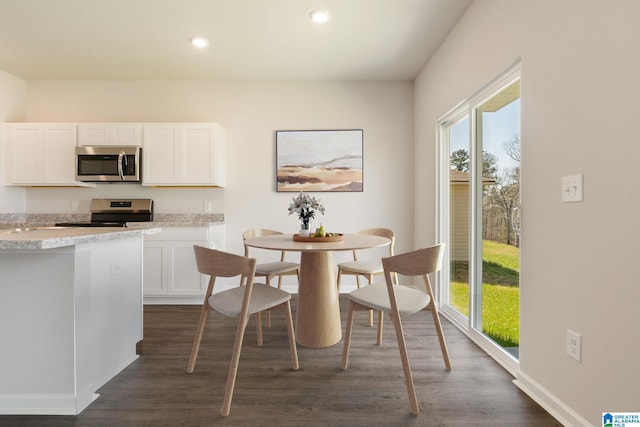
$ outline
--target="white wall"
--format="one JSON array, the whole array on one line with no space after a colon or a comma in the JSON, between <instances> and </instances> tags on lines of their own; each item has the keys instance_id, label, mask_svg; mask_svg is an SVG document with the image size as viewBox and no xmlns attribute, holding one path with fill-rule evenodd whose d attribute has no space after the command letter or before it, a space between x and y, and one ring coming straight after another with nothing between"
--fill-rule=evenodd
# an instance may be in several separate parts
<instances>
[{"instance_id":1,"label":"white wall","mask_svg":"<svg viewBox=\"0 0 640 427\"><path fill-rule=\"evenodd\" d=\"M413 249L413 82L375 83L244 83L164 81L29 81L26 121L125 121L142 122L175 121L213 121L221 123L227 131L226 189L144 189L136 185L100 184L97 189L28 189L27 210L31 212L70 212L71 200L79 200L80 211L88 212L90 199L94 197L149 197L155 200L157 212L202 212L204 200L213 200L214 211L226 214L227 250L242 252L241 232L249 227L265 227L293 233L299 229L298 219L287 212L292 193L276 193L275 188L275 129L331 129L364 128L364 193L317 193L327 209L326 215L315 220L316 227L321 221L329 231L349 232L376 226L388 227L397 231L397 250Z\"/></svg>"},{"instance_id":2,"label":"white wall","mask_svg":"<svg viewBox=\"0 0 640 427\"><path fill-rule=\"evenodd\" d=\"M0 70L0 123L6 121L18 121L23 120L25 115L26 95L26 82L12 75ZM0 213L4 212L9 213L20 213L25 211L26 191L20 188L7 187L0 185ZM4 183L5 177L5 173L3 165L4 159L2 147L3 147L3 139L2 132L0 132L0 184Z\"/></svg>"},{"instance_id":3,"label":"white wall","mask_svg":"<svg viewBox=\"0 0 640 427\"><path fill-rule=\"evenodd\" d=\"M601 425L602 411L639 411L640 351L640 285L637 214L640 210L639 173L640 146L634 125L638 122L640 59L636 47L640 36L640 1L587 2L580 0L539 0L534 1L486 0L474 2L416 81L416 242L434 240L435 121L520 58L522 62L522 191L521 334L519 382L568 425ZM561 203L561 176L584 173L584 203ZM564 355L567 328L582 334L582 363L578 363Z\"/></svg>"}]
</instances>

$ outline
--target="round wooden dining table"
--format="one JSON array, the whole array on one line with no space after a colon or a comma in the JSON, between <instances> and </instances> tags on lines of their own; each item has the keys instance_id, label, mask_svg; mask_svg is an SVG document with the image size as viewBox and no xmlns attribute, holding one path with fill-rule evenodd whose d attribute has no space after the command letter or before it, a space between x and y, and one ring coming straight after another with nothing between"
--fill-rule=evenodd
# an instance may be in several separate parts
<instances>
[{"instance_id":1,"label":"round wooden dining table","mask_svg":"<svg viewBox=\"0 0 640 427\"><path fill-rule=\"evenodd\" d=\"M294 251L301 252L300 269L300 275L295 329L297 342L303 346L315 348L322 348L334 345L340 341L342 336L339 301L336 279L336 265L334 257L334 251L354 250L385 246L390 244L390 240L383 237L360 234L344 234L343 240L334 242L305 242L293 241L293 234L277 234L246 239L245 245L257 248L284 251Z\"/></svg>"}]
</instances>

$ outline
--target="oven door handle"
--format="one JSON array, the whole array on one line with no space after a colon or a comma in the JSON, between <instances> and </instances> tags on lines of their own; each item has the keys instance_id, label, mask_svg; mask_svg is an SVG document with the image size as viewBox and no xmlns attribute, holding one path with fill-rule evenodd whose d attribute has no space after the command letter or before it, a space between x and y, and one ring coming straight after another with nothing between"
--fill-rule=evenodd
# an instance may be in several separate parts
<instances>
[{"instance_id":1,"label":"oven door handle","mask_svg":"<svg viewBox=\"0 0 640 427\"><path fill-rule=\"evenodd\" d=\"M125 179L125 171L127 167L127 157L125 151L120 151L118 159L118 173L120 177L120 178L123 182Z\"/></svg>"}]
</instances>

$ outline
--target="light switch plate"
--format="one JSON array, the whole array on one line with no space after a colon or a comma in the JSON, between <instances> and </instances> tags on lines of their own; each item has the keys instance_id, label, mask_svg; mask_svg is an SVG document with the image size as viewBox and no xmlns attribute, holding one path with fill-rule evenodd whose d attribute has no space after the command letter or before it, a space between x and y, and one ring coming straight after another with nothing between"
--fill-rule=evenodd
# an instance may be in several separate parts
<instances>
[{"instance_id":1,"label":"light switch plate","mask_svg":"<svg viewBox=\"0 0 640 427\"><path fill-rule=\"evenodd\" d=\"M583 175L581 174L576 175L566 176L562 177L562 202L583 202Z\"/></svg>"}]
</instances>

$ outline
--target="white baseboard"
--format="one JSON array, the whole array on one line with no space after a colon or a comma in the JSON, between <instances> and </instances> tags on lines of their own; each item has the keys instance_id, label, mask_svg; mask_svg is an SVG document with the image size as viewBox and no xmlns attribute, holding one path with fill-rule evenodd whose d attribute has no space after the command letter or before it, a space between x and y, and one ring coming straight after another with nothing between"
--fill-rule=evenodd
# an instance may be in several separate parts
<instances>
[{"instance_id":1,"label":"white baseboard","mask_svg":"<svg viewBox=\"0 0 640 427\"><path fill-rule=\"evenodd\" d=\"M144 296L143 301L143 305L203 305L203 296Z\"/></svg>"},{"instance_id":2,"label":"white baseboard","mask_svg":"<svg viewBox=\"0 0 640 427\"><path fill-rule=\"evenodd\" d=\"M523 373L519 372L516 379L512 382L532 399L553 416L566 427L594 427L594 426L559 399L543 387L530 377Z\"/></svg>"}]
</instances>

